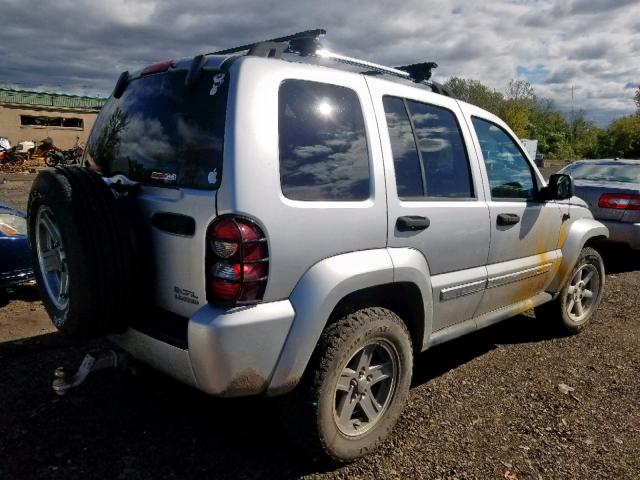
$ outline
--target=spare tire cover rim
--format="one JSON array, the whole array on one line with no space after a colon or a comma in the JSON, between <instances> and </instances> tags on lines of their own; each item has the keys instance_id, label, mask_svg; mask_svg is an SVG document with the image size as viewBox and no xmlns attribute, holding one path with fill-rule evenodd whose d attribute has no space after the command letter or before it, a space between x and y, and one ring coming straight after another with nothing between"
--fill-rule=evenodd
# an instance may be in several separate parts
<instances>
[{"instance_id":1,"label":"spare tire cover rim","mask_svg":"<svg viewBox=\"0 0 640 480\"><path fill-rule=\"evenodd\" d=\"M63 310L67 308L69 300L69 278L66 253L58 225L52 212L49 208L43 205L38 211L36 219L35 240L39 266L44 286L49 298L58 310Z\"/></svg>"}]
</instances>

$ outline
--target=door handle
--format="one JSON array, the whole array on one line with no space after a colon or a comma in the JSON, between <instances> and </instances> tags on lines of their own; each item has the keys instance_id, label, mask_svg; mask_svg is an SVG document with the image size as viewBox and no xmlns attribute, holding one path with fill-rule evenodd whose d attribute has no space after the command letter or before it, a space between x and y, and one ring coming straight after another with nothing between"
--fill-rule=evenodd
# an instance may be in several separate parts
<instances>
[{"instance_id":1,"label":"door handle","mask_svg":"<svg viewBox=\"0 0 640 480\"><path fill-rule=\"evenodd\" d=\"M517 214L507 213L503 213L498 215L497 220L497 225L501 226L505 226L514 225L520 222L520 218Z\"/></svg>"},{"instance_id":2,"label":"door handle","mask_svg":"<svg viewBox=\"0 0 640 480\"><path fill-rule=\"evenodd\" d=\"M396 225L397 231L416 231L423 230L429 227L431 221L427 218L422 216L402 216L397 219Z\"/></svg>"}]
</instances>

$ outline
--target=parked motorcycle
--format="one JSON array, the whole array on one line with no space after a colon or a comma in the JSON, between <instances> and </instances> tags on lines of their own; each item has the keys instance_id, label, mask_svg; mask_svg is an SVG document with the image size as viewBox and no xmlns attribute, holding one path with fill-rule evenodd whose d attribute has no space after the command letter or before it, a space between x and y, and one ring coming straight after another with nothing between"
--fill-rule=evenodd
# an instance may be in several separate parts
<instances>
[{"instance_id":1,"label":"parked motorcycle","mask_svg":"<svg viewBox=\"0 0 640 480\"><path fill-rule=\"evenodd\" d=\"M22 153L17 151L16 147L12 147L8 139L4 138L0 138L0 166L7 167L19 167L23 165L26 159L26 155Z\"/></svg>"},{"instance_id":2,"label":"parked motorcycle","mask_svg":"<svg viewBox=\"0 0 640 480\"><path fill-rule=\"evenodd\" d=\"M39 143L31 152L30 158L37 163L44 162L47 153L57 149L56 148L53 143L53 140L49 137L47 137L42 140Z\"/></svg>"},{"instance_id":3,"label":"parked motorcycle","mask_svg":"<svg viewBox=\"0 0 640 480\"><path fill-rule=\"evenodd\" d=\"M55 148L46 152L44 160L46 165L50 167L54 167L58 165L79 165L84 152L85 146L78 142L78 137L74 146L67 150L62 150Z\"/></svg>"}]
</instances>

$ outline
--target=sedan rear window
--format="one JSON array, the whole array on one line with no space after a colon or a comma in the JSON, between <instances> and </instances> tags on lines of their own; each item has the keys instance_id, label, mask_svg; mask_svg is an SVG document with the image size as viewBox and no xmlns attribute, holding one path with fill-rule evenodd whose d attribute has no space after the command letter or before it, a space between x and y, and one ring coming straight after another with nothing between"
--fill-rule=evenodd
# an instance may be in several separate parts
<instances>
[{"instance_id":1,"label":"sedan rear window","mask_svg":"<svg viewBox=\"0 0 640 480\"><path fill-rule=\"evenodd\" d=\"M606 181L628 183L636 183L640 184L640 164L634 165L617 163L610 163L606 164L585 162L583 163L570 165L565 169L564 173L570 174L575 179L579 179L597 181Z\"/></svg>"}]
</instances>

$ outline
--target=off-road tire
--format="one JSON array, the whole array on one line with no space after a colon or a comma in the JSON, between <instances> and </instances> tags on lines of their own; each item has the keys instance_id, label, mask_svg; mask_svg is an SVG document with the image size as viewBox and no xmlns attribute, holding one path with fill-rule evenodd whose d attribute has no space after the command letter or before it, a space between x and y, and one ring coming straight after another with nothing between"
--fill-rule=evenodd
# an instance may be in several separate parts
<instances>
[{"instance_id":1,"label":"off-road tire","mask_svg":"<svg viewBox=\"0 0 640 480\"><path fill-rule=\"evenodd\" d=\"M602 299L605 282L605 276L604 263L599 253L594 249L590 247L583 248L575 265L565 284L556 298L550 302L540 305L534 309L536 318L547 323L553 328L559 329L562 333L569 334L576 334L582 331L588 325L596 311ZM568 312L569 294L569 290L572 280L578 271L586 265L591 265L595 268L594 272L598 277L598 290L586 316L578 322L572 319Z\"/></svg>"},{"instance_id":2,"label":"off-road tire","mask_svg":"<svg viewBox=\"0 0 640 480\"><path fill-rule=\"evenodd\" d=\"M113 194L100 176L87 168L75 167L59 167L54 170L41 172L36 178L31 189L28 205L28 229L36 279L45 308L57 328L69 337L81 339L124 331L128 322L129 309L135 284L133 265L132 245L126 216L119 207ZM66 270L69 280L66 308L58 308L43 285L43 275L39 262L36 241L36 219L40 209L46 209L54 217L66 255Z\"/></svg>"},{"instance_id":3,"label":"off-road tire","mask_svg":"<svg viewBox=\"0 0 640 480\"><path fill-rule=\"evenodd\" d=\"M384 308L373 307L363 309L348 315L327 327L322 335L301 381L294 391L280 399L280 414L284 425L294 445L301 449L302 453L318 461L332 465L350 462L376 449L389 434L395 425L406 403L412 374L413 358L411 339L405 324L396 314ZM377 422L367 431L360 436L350 437L340 431L334 417L335 394L336 384L343 368L356 351L369 342L380 338L392 344L398 354L398 370L394 389L388 405Z\"/></svg>"}]
</instances>

